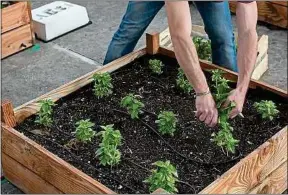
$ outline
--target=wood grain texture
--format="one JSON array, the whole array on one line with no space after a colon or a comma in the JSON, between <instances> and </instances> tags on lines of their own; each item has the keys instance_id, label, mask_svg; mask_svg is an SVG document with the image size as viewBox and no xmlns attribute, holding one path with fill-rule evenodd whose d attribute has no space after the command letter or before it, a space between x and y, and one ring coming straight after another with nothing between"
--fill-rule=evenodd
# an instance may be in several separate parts
<instances>
[{"instance_id":1,"label":"wood grain texture","mask_svg":"<svg viewBox=\"0 0 288 195\"><path fill-rule=\"evenodd\" d=\"M262 76L268 69L268 54L267 54L263 56L265 58L261 59L261 61L257 64L256 64L253 72L251 78L256 79L254 80L259 80Z\"/></svg>"},{"instance_id":2,"label":"wood grain texture","mask_svg":"<svg viewBox=\"0 0 288 195\"><path fill-rule=\"evenodd\" d=\"M25 136L14 129L2 123L2 138L1 136L2 144L2 152L19 163L23 165L27 169L28 169L64 193L73 194L75 193L80 194L94 194L92 193L101 194L116 194L114 192L105 186L90 177L50 152ZM27 188L28 193L31 193L29 188ZM27 182L26 180L22 180L23 183ZM17 175L17 172L13 173Z\"/></svg>"},{"instance_id":3,"label":"wood grain texture","mask_svg":"<svg viewBox=\"0 0 288 195\"><path fill-rule=\"evenodd\" d=\"M252 79L251 78L249 85L250 88L257 88L257 87L270 91L279 95L283 97L288 98L288 96L287 91L284 90L268 84L264 82ZM227 69L211 63L207 63L207 62L203 60L199 60L201 68L204 70L219 69L224 71L225 72L223 76L227 79L228 79L232 81L237 81L238 75L238 73L232 71ZM166 48L162 46L159 49L159 53L171 57L175 58L175 54L173 50L170 48Z\"/></svg>"},{"instance_id":4,"label":"wood grain texture","mask_svg":"<svg viewBox=\"0 0 288 195\"><path fill-rule=\"evenodd\" d=\"M275 4L276 4L288 7L288 2L286 1L269 1L270 3Z\"/></svg>"},{"instance_id":5,"label":"wood grain texture","mask_svg":"<svg viewBox=\"0 0 288 195\"><path fill-rule=\"evenodd\" d=\"M251 78L257 80L261 78L261 77L265 72L268 68L268 58L267 54L268 50L268 37L267 35L263 35L259 38L258 43L258 55L256 59L256 62L253 73ZM161 47L168 48L171 50L174 50L171 39L169 28L167 28L159 34L159 38L160 42L159 44ZM192 25L192 30L191 37L193 36L197 36L204 37L208 38L208 35L207 35L203 26L196 25ZM237 33L233 33L235 34L235 40L237 40ZM211 63L210 62L203 60L200 61L207 63ZM255 69L260 65L262 66L258 68L256 69L258 70Z\"/></svg>"},{"instance_id":6,"label":"wood grain texture","mask_svg":"<svg viewBox=\"0 0 288 195\"><path fill-rule=\"evenodd\" d=\"M23 26L8 32L2 34L2 46L1 44L2 50L2 54L1 58L3 58L20 51L29 47L33 45L33 36L31 32L31 29L30 24L26 24L28 25Z\"/></svg>"},{"instance_id":7,"label":"wood grain texture","mask_svg":"<svg viewBox=\"0 0 288 195\"><path fill-rule=\"evenodd\" d=\"M159 33L146 33L146 52L151 55L153 55L157 53L159 48Z\"/></svg>"},{"instance_id":8,"label":"wood grain texture","mask_svg":"<svg viewBox=\"0 0 288 195\"><path fill-rule=\"evenodd\" d=\"M281 167L283 163L287 163L287 126L276 134L266 142L251 153L247 156L216 180L203 190L199 194L221 194L225 193L232 194L245 194L250 192L260 184L267 178L270 180L276 180L281 183L288 179L282 175L279 179L278 168L282 169ZM274 185L267 186L267 191L273 191L277 193L282 193L281 189ZM276 172L277 176L272 173ZM272 174L273 178L270 178Z\"/></svg>"},{"instance_id":9,"label":"wood grain texture","mask_svg":"<svg viewBox=\"0 0 288 195\"><path fill-rule=\"evenodd\" d=\"M257 65L258 67L261 62L262 64L262 62L266 56L268 52L268 45L269 39L268 35L262 35L259 39L258 41L257 48L258 55L256 59L256 63L254 68L254 72ZM264 67L268 67L268 63L264 65ZM255 79L254 77L251 78Z\"/></svg>"},{"instance_id":10,"label":"wood grain texture","mask_svg":"<svg viewBox=\"0 0 288 195\"><path fill-rule=\"evenodd\" d=\"M31 20L29 16L28 7L28 2L26 1L22 1L24 2L19 2L2 9L1 8L2 13L1 14L2 18L1 27L1 33L3 33L11 30L16 28L27 24L30 23Z\"/></svg>"},{"instance_id":11,"label":"wood grain texture","mask_svg":"<svg viewBox=\"0 0 288 195\"><path fill-rule=\"evenodd\" d=\"M16 120L13 109L13 105L12 105L11 101L7 100L3 100L5 101L2 101L1 106L1 121L5 123L7 125L11 127L17 126L16 125Z\"/></svg>"},{"instance_id":12,"label":"wood grain texture","mask_svg":"<svg viewBox=\"0 0 288 195\"><path fill-rule=\"evenodd\" d=\"M30 20L30 27L32 38L32 43L34 46L35 42L35 36L33 23L32 14L32 8L31 1L26 2L28 3L28 13Z\"/></svg>"},{"instance_id":13,"label":"wood grain texture","mask_svg":"<svg viewBox=\"0 0 288 195\"><path fill-rule=\"evenodd\" d=\"M266 178L257 186L250 191L249 194L279 194L287 190L287 165L288 167L287 161L281 165Z\"/></svg>"},{"instance_id":14,"label":"wood grain texture","mask_svg":"<svg viewBox=\"0 0 288 195\"><path fill-rule=\"evenodd\" d=\"M61 194L62 192L49 183L44 180L40 177L28 169L24 166L7 155L3 153L2 154L2 166L5 178L7 178L9 182L13 183L16 186L24 192L26 193L30 193L47 194L45 193L54 194Z\"/></svg>"},{"instance_id":15,"label":"wood grain texture","mask_svg":"<svg viewBox=\"0 0 288 195\"><path fill-rule=\"evenodd\" d=\"M263 1L257 1L258 13L258 20L264 22L280 27L288 29L287 22L287 1L285 6L285 2ZM235 2L230 1L229 4L231 12L236 13L236 9L237 3Z\"/></svg>"},{"instance_id":16,"label":"wood grain texture","mask_svg":"<svg viewBox=\"0 0 288 195\"><path fill-rule=\"evenodd\" d=\"M61 98L71 93L92 82L93 80L93 75L98 72L113 72L113 71L118 69L118 68L122 67L131 62L135 59L140 57L147 53L145 48L144 48L122 57L106 65L101 68L88 73L78 78L47 93L22 105L14 109L15 116L18 123L22 122L24 119L39 111L40 107L38 101L43 99L47 99L48 98L55 102L56 101Z\"/></svg>"}]
</instances>

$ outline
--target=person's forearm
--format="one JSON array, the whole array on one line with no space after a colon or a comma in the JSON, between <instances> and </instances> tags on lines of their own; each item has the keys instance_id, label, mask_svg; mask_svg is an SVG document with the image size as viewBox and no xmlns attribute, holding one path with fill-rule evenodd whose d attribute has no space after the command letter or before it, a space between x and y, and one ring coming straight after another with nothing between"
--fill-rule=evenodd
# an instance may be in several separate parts
<instances>
[{"instance_id":1,"label":"person's forearm","mask_svg":"<svg viewBox=\"0 0 288 195\"><path fill-rule=\"evenodd\" d=\"M256 62L257 52L257 42L258 38L256 30L257 18L257 5L255 1L251 3L238 3L236 11L236 20L238 31L238 48L237 61L239 73L237 85L238 91L246 93L249 86L250 79Z\"/></svg>"},{"instance_id":2,"label":"person's forearm","mask_svg":"<svg viewBox=\"0 0 288 195\"><path fill-rule=\"evenodd\" d=\"M174 35L174 37L172 33L172 40L176 57L178 61L178 62L185 73L187 77L187 78L192 85L196 93L202 93L207 91L208 90L208 86L206 80L206 78L200 66L199 61L195 47L192 40L190 36L190 34L185 36L181 35ZM174 32L177 33L179 32Z\"/></svg>"},{"instance_id":3,"label":"person's forearm","mask_svg":"<svg viewBox=\"0 0 288 195\"><path fill-rule=\"evenodd\" d=\"M196 93L202 93L207 91L208 87L205 76L200 66L196 50L192 40L190 36L191 32L192 25L189 7L187 2L183 1L178 2L166 2L166 6L168 22L170 32L174 49L175 54L178 62L183 70L189 81L192 85Z\"/></svg>"}]
</instances>

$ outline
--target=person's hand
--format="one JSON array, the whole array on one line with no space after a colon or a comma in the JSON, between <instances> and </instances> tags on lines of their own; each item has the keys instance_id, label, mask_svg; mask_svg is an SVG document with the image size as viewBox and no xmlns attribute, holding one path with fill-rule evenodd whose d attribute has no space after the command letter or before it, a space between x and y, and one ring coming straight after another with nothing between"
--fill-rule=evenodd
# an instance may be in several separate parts
<instances>
[{"instance_id":1,"label":"person's hand","mask_svg":"<svg viewBox=\"0 0 288 195\"><path fill-rule=\"evenodd\" d=\"M211 94L210 93L202 96L197 96L196 99L196 109L197 109L196 113L196 117L201 121L208 125L209 127L213 127L217 124L218 118L218 113L215 102Z\"/></svg>"},{"instance_id":2,"label":"person's hand","mask_svg":"<svg viewBox=\"0 0 288 195\"><path fill-rule=\"evenodd\" d=\"M246 92L242 92L236 88L237 89L232 90L226 101L223 106L223 107L227 107L228 106L230 102L235 102L236 105L235 106L231 111L229 115L229 118L233 118L240 114L242 112L243 106L245 100Z\"/></svg>"}]
</instances>

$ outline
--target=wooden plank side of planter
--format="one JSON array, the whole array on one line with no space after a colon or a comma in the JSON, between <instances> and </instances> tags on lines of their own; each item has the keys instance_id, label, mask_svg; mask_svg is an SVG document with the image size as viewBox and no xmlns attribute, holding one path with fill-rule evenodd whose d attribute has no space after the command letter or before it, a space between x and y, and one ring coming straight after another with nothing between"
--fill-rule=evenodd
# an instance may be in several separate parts
<instances>
[{"instance_id":1,"label":"wooden plank side of planter","mask_svg":"<svg viewBox=\"0 0 288 195\"><path fill-rule=\"evenodd\" d=\"M287 185L287 165L288 167L287 161L286 161L274 171L264 180L256 187L249 192L249 194L279 194L283 192L288 188Z\"/></svg>"},{"instance_id":2,"label":"wooden plank side of planter","mask_svg":"<svg viewBox=\"0 0 288 195\"><path fill-rule=\"evenodd\" d=\"M61 86L58 88L26 103L14 109L16 119L17 123L21 122L26 118L34 114L39 111L40 107L38 101L42 99L46 99L48 98L54 101L54 102L61 98L66 96L70 94L84 86L92 82L93 78L92 78L95 73L100 72L111 72L116 70L121 67L122 67L136 59L146 54L146 49L144 48L127 55L116 60L106 65L101 68L94 71L88 73L66 84Z\"/></svg>"},{"instance_id":3,"label":"wooden plank side of planter","mask_svg":"<svg viewBox=\"0 0 288 195\"><path fill-rule=\"evenodd\" d=\"M27 193L34 193L43 194L47 193L54 194L58 194L63 193L58 189L54 187L54 186L47 182L37 175L18 162L13 159L4 153L2 153L2 166L5 177L9 181L15 185L24 192Z\"/></svg>"},{"instance_id":4,"label":"wooden plank side of planter","mask_svg":"<svg viewBox=\"0 0 288 195\"><path fill-rule=\"evenodd\" d=\"M1 52L2 54L1 58L3 58L20 51L25 49L33 45L33 33L31 32L31 28L30 24L27 24L11 31L4 33L1 38L2 42L1 46L2 50Z\"/></svg>"},{"instance_id":5,"label":"wooden plank side of planter","mask_svg":"<svg viewBox=\"0 0 288 195\"><path fill-rule=\"evenodd\" d=\"M279 3L272 1L257 1L258 15L258 20L261 21L277 26L288 29L287 22L287 11L288 7L287 6L287 1L285 6L285 2L277 2ZM236 10L237 2L230 1L229 4L231 12L236 13Z\"/></svg>"},{"instance_id":6,"label":"wooden plank side of planter","mask_svg":"<svg viewBox=\"0 0 288 195\"><path fill-rule=\"evenodd\" d=\"M256 59L256 63L251 78L258 80L265 73L268 68L268 37L267 35L263 35L259 38L258 43L258 55ZM165 48L169 48L170 50L174 50L173 47L169 30L169 28L167 28L159 34L159 45ZM196 25L192 25L192 36L194 35L204 37L208 37L208 36L205 31L203 26ZM235 33L235 40L237 40L237 33ZM204 60L202 60L203 62L210 63L212 63Z\"/></svg>"},{"instance_id":7,"label":"wooden plank side of planter","mask_svg":"<svg viewBox=\"0 0 288 195\"><path fill-rule=\"evenodd\" d=\"M35 142L31 140L24 135L12 128L3 123L2 124L2 139L1 137L2 145L2 153L3 153L16 161L21 164L27 169L32 172L36 175L52 185L59 190L64 193L73 194L75 193L80 194L95 194L93 193L102 194L116 194L108 188L66 162L50 152ZM29 184L21 184L27 187L26 191L30 194L33 190ZM17 175L17 170L13 170L9 169L11 170L10 174L14 174ZM47 190L47 192L52 189L44 187L43 191ZM30 182L26 180L21 180L22 183ZM35 181L38 178L34 178Z\"/></svg>"},{"instance_id":8,"label":"wooden plank side of planter","mask_svg":"<svg viewBox=\"0 0 288 195\"><path fill-rule=\"evenodd\" d=\"M2 14L1 12L2 17L1 28L1 33L3 33L21 26L26 24L30 23L30 19L28 9L28 2L26 1L22 1L24 2L19 2L2 9L1 8Z\"/></svg>"},{"instance_id":9,"label":"wooden plank side of planter","mask_svg":"<svg viewBox=\"0 0 288 195\"><path fill-rule=\"evenodd\" d=\"M273 86L261 81L260 81L252 79L251 78L249 86L250 88L254 88L258 87L272 92L286 98L288 97L287 91L284 90ZM200 65L203 70L219 69L224 71L224 77L232 81L237 81L238 75L238 73L232 71L214 64L208 63L204 60L198 60L200 61ZM161 46L158 53L161 54L171 57L175 58L175 54L174 51L169 48L168 48Z\"/></svg>"},{"instance_id":10,"label":"wooden plank side of planter","mask_svg":"<svg viewBox=\"0 0 288 195\"><path fill-rule=\"evenodd\" d=\"M265 187L265 191L269 191L277 193L283 193L283 188L277 188L277 183L280 183L280 185L287 184L287 176L287 172L284 174L279 174L279 172L283 170L282 164L287 165L287 126L247 156L216 180L203 190L199 194L233 194L235 193L240 194L244 194L249 193L254 190L263 190ZM259 187L259 189L255 188L266 180L267 184L263 188ZM272 181L270 183L267 181Z\"/></svg>"}]
</instances>

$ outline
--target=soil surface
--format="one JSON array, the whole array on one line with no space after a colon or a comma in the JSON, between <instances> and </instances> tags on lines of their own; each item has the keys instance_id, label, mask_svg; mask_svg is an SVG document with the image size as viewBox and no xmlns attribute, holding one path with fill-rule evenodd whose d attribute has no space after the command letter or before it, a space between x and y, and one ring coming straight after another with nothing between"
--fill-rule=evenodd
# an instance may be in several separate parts
<instances>
[{"instance_id":1,"label":"soil surface","mask_svg":"<svg viewBox=\"0 0 288 195\"><path fill-rule=\"evenodd\" d=\"M34 123L36 116L31 116L15 128L46 148L50 151L118 193L149 193L149 186L142 181L150 175L149 170L153 168L152 163L159 160L169 160L176 166L181 182L176 184L180 194L198 193L239 161L288 124L288 103L283 98L260 89L249 90L242 114L246 117L244 118L237 117L231 121L234 131L235 138L240 140L239 146L236 153L227 155L223 150L210 141L212 133L218 131L218 127L210 128L198 121L194 114L195 106L195 95L185 95L176 85L176 80L179 65L175 59L156 55L158 56L144 56L113 73L113 95L99 100L93 93L91 84L66 97L59 100L54 108L52 128L46 129ZM63 146L74 138L75 123L82 119L89 119L96 124L94 130L99 133L101 125L114 124L115 129L119 129L124 139L120 148L122 155L122 160L119 165L111 168L99 165L99 161L95 156L95 152L99 146L100 139L96 136L91 143L80 145L73 149L67 149ZM177 114L179 122L174 137L166 136L159 137L153 130L157 132L156 115L162 110L169 110ZM140 120L132 120L119 105L122 98L130 92L142 96L141 100L145 105L144 111L140 116ZM281 113L272 121L263 120L253 107L253 103L262 99L273 100ZM165 65L163 75L154 75L148 67L148 61L152 58L161 59ZM211 77L207 72L208 83ZM47 135L42 135L43 131Z\"/></svg>"}]
</instances>

